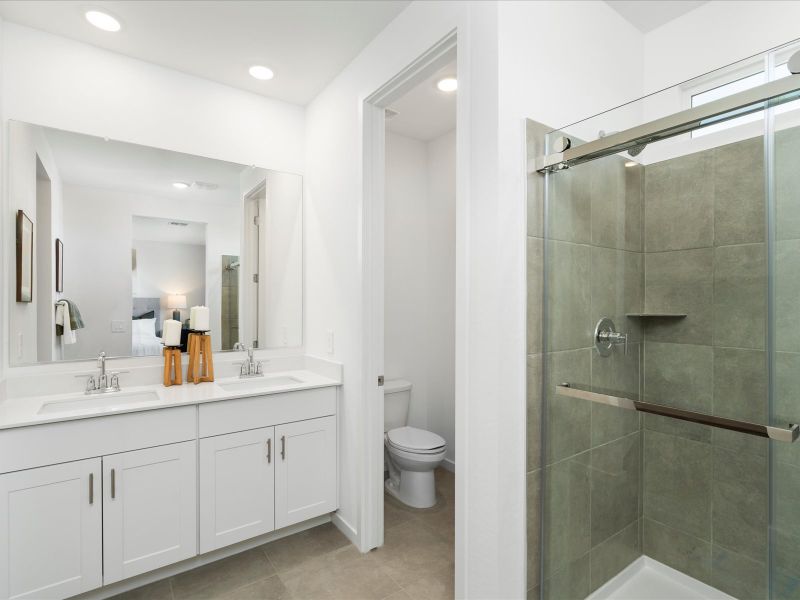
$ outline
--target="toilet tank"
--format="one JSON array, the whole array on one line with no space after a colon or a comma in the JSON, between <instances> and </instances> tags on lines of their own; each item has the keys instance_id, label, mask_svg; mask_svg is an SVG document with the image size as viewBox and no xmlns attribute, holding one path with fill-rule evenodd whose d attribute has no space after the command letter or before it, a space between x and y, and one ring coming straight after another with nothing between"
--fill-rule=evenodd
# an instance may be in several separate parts
<instances>
[{"instance_id":1,"label":"toilet tank","mask_svg":"<svg viewBox=\"0 0 800 600\"><path fill-rule=\"evenodd\" d=\"M392 380L387 380L384 385L384 432L407 425L408 412L410 403L410 398L412 385L409 381L401 379L396 379Z\"/></svg>"}]
</instances>

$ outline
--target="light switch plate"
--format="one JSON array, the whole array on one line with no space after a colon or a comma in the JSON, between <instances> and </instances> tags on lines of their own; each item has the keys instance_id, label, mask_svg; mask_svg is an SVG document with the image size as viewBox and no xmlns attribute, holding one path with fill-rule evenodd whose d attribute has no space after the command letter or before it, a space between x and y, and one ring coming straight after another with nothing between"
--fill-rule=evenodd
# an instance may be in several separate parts
<instances>
[{"instance_id":1,"label":"light switch plate","mask_svg":"<svg viewBox=\"0 0 800 600\"><path fill-rule=\"evenodd\" d=\"M126 329L125 325L126 321L122 320L111 320L111 329L112 333L125 333Z\"/></svg>"}]
</instances>

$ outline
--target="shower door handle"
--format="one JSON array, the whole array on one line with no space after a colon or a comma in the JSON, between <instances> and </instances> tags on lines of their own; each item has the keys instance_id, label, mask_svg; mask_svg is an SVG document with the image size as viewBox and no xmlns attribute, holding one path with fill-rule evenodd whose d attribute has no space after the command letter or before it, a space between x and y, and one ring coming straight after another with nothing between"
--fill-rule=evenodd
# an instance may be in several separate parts
<instances>
[{"instance_id":1,"label":"shower door handle","mask_svg":"<svg viewBox=\"0 0 800 600\"><path fill-rule=\"evenodd\" d=\"M575 398L612 406L628 410L633 410L700 424L725 429L787 443L794 443L800 436L800 424L790 424L786 427L779 427L726 418L699 412L691 411L658 404L631 399L609 392L569 383L556 384L556 391L558 395Z\"/></svg>"}]
</instances>

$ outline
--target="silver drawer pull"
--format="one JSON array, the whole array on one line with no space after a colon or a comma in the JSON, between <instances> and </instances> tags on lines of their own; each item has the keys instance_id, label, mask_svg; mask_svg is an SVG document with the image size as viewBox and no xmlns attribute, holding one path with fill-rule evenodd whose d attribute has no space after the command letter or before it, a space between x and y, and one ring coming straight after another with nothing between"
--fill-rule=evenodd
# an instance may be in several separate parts
<instances>
[{"instance_id":1,"label":"silver drawer pull","mask_svg":"<svg viewBox=\"0 0 800 600\"><path fill-rule=\"evenodd\" d=\"M90 472L89 477L89 504L92 505L94 501L94 474Z\"/></svg>"},{"instance_id":2,"label":"silver drawer pull","mask_svg":"<svg viewBox=\"0 0 800 600\"><path fill-rule=\"evenodd\" d=\"M111 498L114 499L116 494L116 482L115 469L112 468L110 473L111 477Z\"/></svg>"},{"instance_id":3,"label":"silver drawer pull","mask_svg":"<svg viewBox=\"0 0 800 600\"><path fill-rule=\"evenodd\" d=\"M282 460L285 460L285 452L286 448L285 441L285 436L281 436L281 456Z\"/></svg>"},{"instance_id":4,"label":"silver drawer pull","mask_svg":"<svg viewBox=\"0 0 800 600\"><path fill-rule=\"evenodd\" d=\"M267 446L267 456L268 464L272 463L271 462L271 439L272 438L268 439L266 444Z\"/></svg>"}]
</instances>

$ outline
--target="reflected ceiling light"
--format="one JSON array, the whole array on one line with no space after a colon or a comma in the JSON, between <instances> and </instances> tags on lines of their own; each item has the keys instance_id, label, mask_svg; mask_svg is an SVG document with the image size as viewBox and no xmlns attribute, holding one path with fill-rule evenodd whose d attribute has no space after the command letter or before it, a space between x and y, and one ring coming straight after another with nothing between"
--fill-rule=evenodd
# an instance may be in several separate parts
<instances>
[{"instance_id":1,"label":"reflected ceiling light","mask_svg":"<svg viewBox=\"0 0 800 600\"><path fill-rule=\"evenodd\" d=\"M182 190L185 189L189 188L190 186L188 183L179 181L177 181L172 184L174 188Z\"/></svg>"},{"instance_id":2,"label":"reflected ceiling light","mask_svg":"<svg viewBox=\"0 0 800 600\"><path fill-rule=\"evenodd\" d=\"M456 91L458 86L456 77L446 77L439 80L436 85L439 90L443 92L451 93Z\"/></svg>"},{"instance_id":3,"label":"reflected ceiling light","mask_svg":"<svg viewBox=\"0 0 800 600\"><path fill-rule=\"evenodd\" d=\"M108 13L93 9L92 9L85 12L85 17L88 22L94 26L104 31L111 32L118 32L121 28L121 23L114 17Z\"/></svg>"},{"instance_id":4,"label":"reflected ceiling light","mask_svg":"<svg viewBox=\"0 0 800 600\"><path fill-rule=\"evenodd\" d=\"M637 166L638 164L637 162L628 160L624 164L624 166L629 168L632 167Z\"/></svg>"},{"instance_id":5,"label":"reflected ceiling light","mask_svg":"<svg viewBox=\"0 0 800 600\"><path fill-rule=\"evenodd\" d=\"M269 68L265 66L261 65L254 65L249 68L249 72L251 76L257 79L262 80L271 80L274 76L274 72Z\"/></svg>"}]
</instances>

